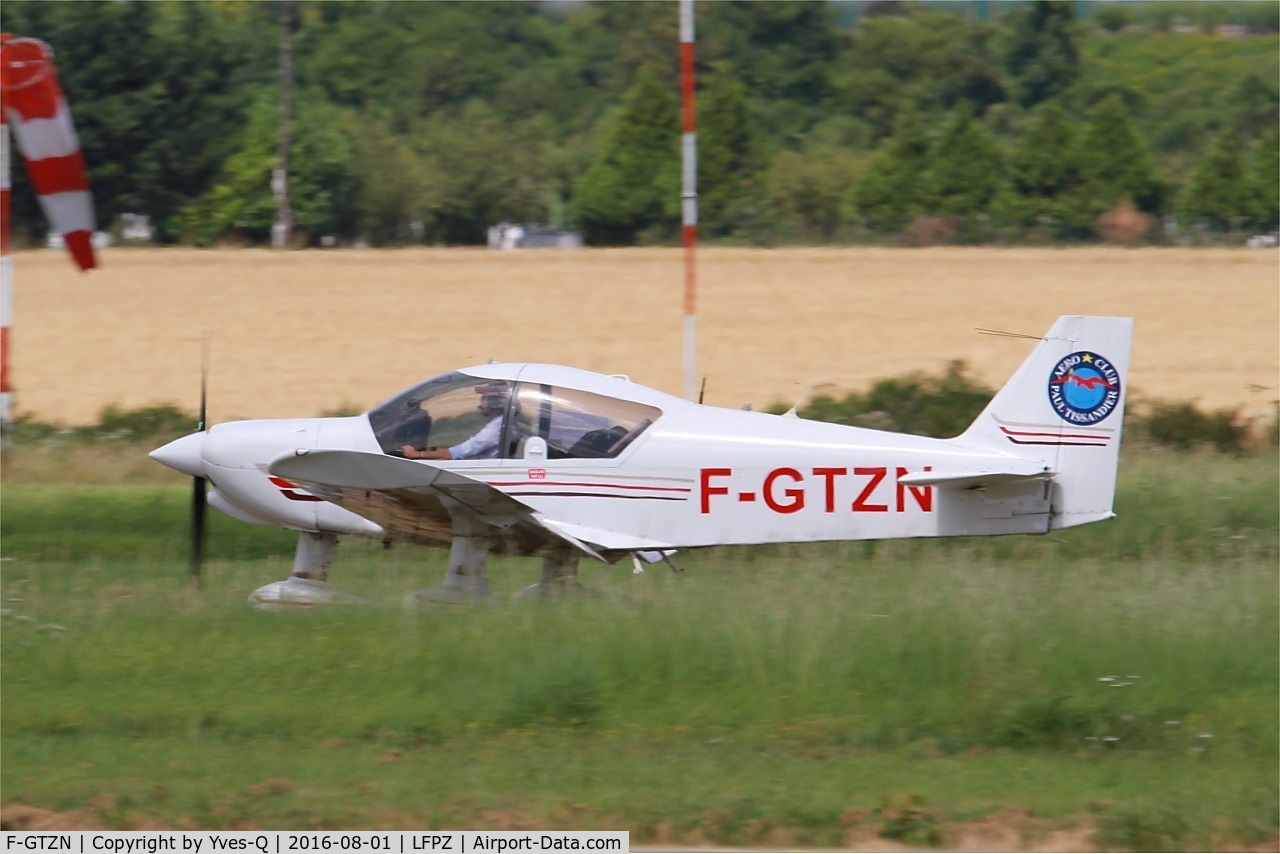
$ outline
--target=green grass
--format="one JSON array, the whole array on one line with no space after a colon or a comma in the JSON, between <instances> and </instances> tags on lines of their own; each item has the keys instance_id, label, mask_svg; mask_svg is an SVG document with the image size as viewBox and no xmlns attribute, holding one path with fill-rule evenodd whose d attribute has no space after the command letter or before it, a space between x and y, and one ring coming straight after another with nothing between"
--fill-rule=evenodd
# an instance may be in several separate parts
<instances>
[{"instance_id":1,"label":"green grass","mask_svg":"<svg viewBox=\"0 0 1280 854\"><path fill-rule=\"evenodd\" d=\"M1095 845L1119 849L1216 848L1273 841L1276 833L1280 650L1276 459L1167 455L1126 459L1116 521L1047 537L711 550L679 556L686 573L583 565L593 597L560 605L405 609L403 593L441 578L445 552L343 542L333 578L373 603L366 609L275 614L246 607L249 591L288 574L293 543L290 535L214 519L204 591L189 590L185 577L185 488L6 486L3 497L0 781L4 800L67 810L93 809L111 827L191 822L198 827L540 827L630 829L634 844L657 838L747 845L784 836L792 845L841 846L855 833L876 833L915 844L949 844L951 827L1013 806L1057 826L1096 827ZM489 574L498 593L513 593L537 575L534 561L492 560Z\"/></svg>"}]
</instances>

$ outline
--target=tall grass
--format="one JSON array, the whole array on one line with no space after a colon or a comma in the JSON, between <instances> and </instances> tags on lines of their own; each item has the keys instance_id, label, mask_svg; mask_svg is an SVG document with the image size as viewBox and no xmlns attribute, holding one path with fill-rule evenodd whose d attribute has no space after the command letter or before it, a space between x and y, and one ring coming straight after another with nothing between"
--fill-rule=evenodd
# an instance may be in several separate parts
<instances>
[{"instance_id":1,"label":"tall grass","mask_svg":"<svg viewBox=\"0 0 1280 854\"><path fill-rule=\"evenodd\" d=\"M111 565L46 564L38 581L6 569L10 610L35 622L5 620L16 641L5 663L5 688L19 701L36 685L60 700L31 708L45 727L128 732L133 725L180 733L211 713L229 734L274 736L300 709L329 720L327 732L347 739L390 728L403 740L453 737L475 723L503 730L528 726L609 727L629 724L786 733L800 721L839 721L824 737L833 745L894 748L930 738L946 754L982 747L1187 749L1183 733L1163 723L1197 714L1218 722L1216 748L1238 736L1243 751L1275 754L1275 725L1246 714L1254 701L1275 701L1275 577L1251 561L1215 566L1167 562L1001 565L962 561L904 561L892 568L836 569L837 560L812 557L773 567L717 559L699 563L690 578L610 579L596 599L549 609L508 606L423 612L397 609L281 616L257 614L241 606L257 580L245 567L222 565L204 595L183 591L179 573L160 581L161 563L137 567L153 576L150 584L122 583ZM133 713L104 721L113 697L131 707L136 688L158 685L181 689L138 721ZM348 573L348 585L390 599L404 588L375 580L370 561ZM6 728L26 726L21 702L6 707ZM1117 736L1124 744L1094 745L1089 737Z\"/></svg>"},{"instance_id":2,"label":"tall grass","mask_svg":"<svg viewBox=\"0 0 1280 854\"><path fill-rule=\"evenodd\" d=\"M371 601L366 609L270 614L245 606L248 591L288 573L291 539L224 521L214 527L205 590L188 589L184 574L184 489L6 487L3 517L3 780L5 797L77 809L107 790L128 793L102 820L124 827L140 813L209 826L498 826L511 814L544 826L630 826L640 839L661 837L665 826L721 843L759 842L783 826L807 844L840 845L859 827L917 843L947 843L946 825L1014 804L1068 822L1087 816L1109 847L1196 847L1257 842L1275 834L1280 629L1275 461L1167 455L1126 464L1116 521L1051 537L709 550L678 557L686 573L583 567L593 594L553 606L405 609L402 594L441 577L444 553L344 542L334 580ZM529 583L537 567L529 561L493 560L489 574L500 595Z\"/></svg>"}]
</instances>

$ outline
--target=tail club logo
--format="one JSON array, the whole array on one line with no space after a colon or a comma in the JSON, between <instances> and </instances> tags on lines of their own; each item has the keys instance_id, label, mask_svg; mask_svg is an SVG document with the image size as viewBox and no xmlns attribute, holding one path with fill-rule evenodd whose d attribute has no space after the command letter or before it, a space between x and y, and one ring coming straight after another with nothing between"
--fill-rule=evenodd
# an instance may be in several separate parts
<instances>
[{"instance_id":1,"label":"tail club logo","mask_svg":"<svg viewBox=\"0 0 1280 854\"><path fill-rule=\"evenodd\" d=\"M1118 406L1121 394L1121 384L1118 370L1104 357L1088 351L1079 351L1062 358L1052 370L1047 386L1049 401L1057 415L1069 424L1088 425L1100 422L1109 416Z\"/></svg>"}]
</instances>

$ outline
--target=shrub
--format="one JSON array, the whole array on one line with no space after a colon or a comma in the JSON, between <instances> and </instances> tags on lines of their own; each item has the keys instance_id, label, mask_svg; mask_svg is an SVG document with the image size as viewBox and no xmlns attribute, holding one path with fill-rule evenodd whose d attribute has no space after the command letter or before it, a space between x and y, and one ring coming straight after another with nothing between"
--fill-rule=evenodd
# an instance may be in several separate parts
<instances>
[{"instance_id":1,"label":"shrub","mask_svg":"<svg viewBox=\"0 0 1280 854\"><path fill-rule=\"evenodd\" d=\"M866 394L850 392L842 400L821 394L798 412L804 418L862 427L938 437L958 436L974 420L993 395L994 391L969 378L965 362L957 360L949 363L943 376L931 377L916 373L876 382ZM774 407L771 411L782 412L786 407Z\"/></svg>"},{"instance_id":2,"label":"shrub","mask_svg":"<svg viewBox=\"0 0 1280 854\"><path fill-rule=\"evenodd\" d=\"M876 812L882 821L880 835L885 838L912 845L932 847L938 845L940 841L938 817L923 806L923 798L914 794L899 794L887 797Z\"/></svg>"},{"instance_id":3,"label":"shrub","mask_svg":"<svg viewBox=\"0 0 1280 854\"><path fill-rule=\"evenodd\" d=\"M95 442L105 440L123 440L129 442L152 440L167 440L197 430L197 415L185 412L170 404L161 404L127 411L113 404L102 409L98 424L71 427L58 423L41 421L26 413L18 415L13 422L10 436L16 445L31 444L52 440L79 442Z\"/></svg>"},{"instance_id":4,"label":"shrub","mask_svg":"<svg viewBox=\"0 0 1280 854\"><path fill-rule=\"evenodd\" d=\"M1098 222L1098 231L1106 242L1126 246L1132 246L1139 242L1152 228L1154 221L1152 217L1139 211L1130 199L1124 198L1115 209L1101 216Z\"/></svg>"},{"instance_id":5,"label":"shrub","mask_svg":"<svg viewBox=\"0 0 1280 854\"><path fill-rule=\"evenodd\" d=\"M1157 402L1140 422L1142 432L1147 440L1153 444L1183 450L1187 450L1206 444L1223 453L1244 453L1250 448L1250 428L1238 410L1221 409L1211 412L1203 412L1188 402L1173 403Z\"/></svg>"},{"instance_id":6,"label":"shrub","mask_svg":"<svg viewBox=\"0 0 1280 854\"><path fill-rule=\"evenodd\" d=\"M968 427L994 395L994 391L969 377L966 363L958 360L950 362L942 376L928 376L918 373L877 381L867 392L849 392L841 398L826 394L817 395L797 413L810 420L942 438L956 437ZM1280 447L1280 412L1274 421L1255 425L1238 410L1224 409L1204 412L1191 403L1158 401L1150 404L1145 413L1134 413L1132 406L1126 421L1131 427L1134 437L1151 445L1187 451L1206 446L1220 453L1243 454L1264 447ZM779 415L788 407L776 403L769 411Z\"/></svg>"},{"instance_id":7,"label":"shrub","mask_svg":"<svg viewBox=\"0 0 1280 854\"><path fill-rule=\"evenodd\" d=\"M197 417L185 412L170 404L162 404L131 410L124 410L114 405L107 406L101 413L97 432L117 437L139 439L176 435L191 432L197 428Z\"/></svg>"}]
</instances>

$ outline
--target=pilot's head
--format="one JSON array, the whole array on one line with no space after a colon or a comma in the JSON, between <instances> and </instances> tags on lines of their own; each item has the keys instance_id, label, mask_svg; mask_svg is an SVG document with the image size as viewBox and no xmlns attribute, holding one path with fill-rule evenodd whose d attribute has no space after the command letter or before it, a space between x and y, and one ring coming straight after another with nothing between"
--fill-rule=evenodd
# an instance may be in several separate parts
<instances>
[{"instance_id":1,"label":"pilot's head","mask_svg":"<svg viewBox=\"0 0 1280 854\"><path fill-rule=\"evenodd\" d=\"M481 397L478 409L488 418L492 418L503 413L506 409L510 394L510 388L504 384L495 382L477 386L475 390Z\"/></svg>"}]
</instances>

